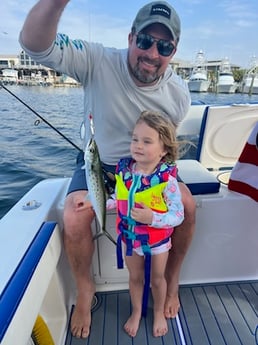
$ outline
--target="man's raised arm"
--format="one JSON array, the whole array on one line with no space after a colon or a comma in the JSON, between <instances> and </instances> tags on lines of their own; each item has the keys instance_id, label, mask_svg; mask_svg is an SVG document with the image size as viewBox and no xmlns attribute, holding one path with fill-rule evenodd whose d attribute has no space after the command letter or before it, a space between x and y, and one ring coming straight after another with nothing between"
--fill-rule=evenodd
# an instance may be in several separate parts
<instances>
[{"instance_id":1,"label":"man's raised arm","mask_svg":"<svg viewBox=\"0 0 258 345\"><path fill-rule=\"evenodd\" d=\"M39 0L30 11L24 23L20 36L20 42L29 50L36 52L40 52L45 50L50 47L56 36L58 23L63 11L69 0Z\"/></svg>"}]
</instances>

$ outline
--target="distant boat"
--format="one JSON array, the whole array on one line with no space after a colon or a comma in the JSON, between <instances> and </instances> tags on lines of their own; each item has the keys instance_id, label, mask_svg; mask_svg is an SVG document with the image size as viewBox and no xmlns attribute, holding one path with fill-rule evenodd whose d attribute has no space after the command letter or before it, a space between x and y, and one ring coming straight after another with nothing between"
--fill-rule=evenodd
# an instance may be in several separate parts
<instances>
[{"instance_id":1,"label":"distant boat","mask_svg":"<svg viewBox=\"0 0 258 345\"><path fill-rule=\"evenodd\" d=\"M234 79L229 60L227 57L223 60L222 60L219 72L217 86L217 92L220 93L235 93L237 86L237 85Z\"/></svg>"},{"instance_id":2,"label":"distant boat","mask_svg":"<svg viewBox=\"0 0 258 345\"><path fill-rule=\"evenodd\" d=\"M202 50L200 50L197 54L192 72L189 79L188 85L190 92L207 92L210 85L210 81L208 79L207 69L205 65L205 59L204 54Z\"/></svg>"},{"instance_id":3,"label":"distant boat","mask_svg":"<svg viewBox=\"0 0 258 345\"><path fill-rule=\"evenodd\" d=\"M250 67L250 68L245 75L243 79L242 88L242 92L245 93L254 94L258 94L258 58L255 56L253 56L251 60Z\"/></svg>"},{"instance_id":4,"label":"distant boat","mask_svg":"<svg viewBox=\"0 0 258 345\"><path fill-rule=\"evenodd\" d=\"M0 81L4 82L3 83L3 84L16 85L18 81L18 71L14 69L6 68L8 69L3 69L1 74Z\"/></svg>"}]
</instances>

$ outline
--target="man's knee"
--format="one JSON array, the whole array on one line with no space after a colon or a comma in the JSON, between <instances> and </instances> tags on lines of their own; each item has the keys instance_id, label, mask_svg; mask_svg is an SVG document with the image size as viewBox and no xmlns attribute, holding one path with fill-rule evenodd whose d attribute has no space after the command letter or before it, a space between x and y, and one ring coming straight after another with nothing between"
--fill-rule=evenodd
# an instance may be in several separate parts
<instances>
[{"instance_id":1,"label":"man's knee","mask_svg":"<svg viewBox=\"0 0 258 345\"><path fill-rule=\"evenodd\" d=\"M84 229L90 226L94 217L94 212L92 208L87 203L85 197L86 191L77 191L79 192L74 192L67 195L64 206L63 216L64 228L66 234L73 233L73 235L81 231L80 229L84 227Z\"/></svg>"}]
</instances>

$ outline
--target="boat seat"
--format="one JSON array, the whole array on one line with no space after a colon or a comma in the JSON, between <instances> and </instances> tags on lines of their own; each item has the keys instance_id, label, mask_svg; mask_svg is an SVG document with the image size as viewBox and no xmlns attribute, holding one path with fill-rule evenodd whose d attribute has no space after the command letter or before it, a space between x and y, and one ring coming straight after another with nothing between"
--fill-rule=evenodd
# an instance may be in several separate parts
<instances>
[{"instance_id":1,"label":"boat seat","mask_svg":"<svg viewBox=\"0 0 258 345\"><path fill-rule=\"evenodd\" d=\"M0 297L0 342L1 342L13 318L18 307L29 284L36 268L43 254L53 232L56 226L56 222L46 222L42 224L39 230L22 259L18 264L16 269L7 284L3 292Z\"/></svg>"},{"instance_id":2,"label":"boat seat","mask_svg":"<svg viewBox=\"0 0 258 345\"><path fill-rule=\"evenodd\" d=\"M232 104L234 105L214 106L209 106L205 109L201 125L196 159L204 166L208 169L217 171L222 170L232 169L241 153L244 146L258 118L258 104Z\"/></svg>"},{"instance_id":3,"label":"boat seat","mask_svg":"<svg viewBox=\"0 0 258 345\"><path fill-rule=\"evenodd\" d=\"M178 170L178 174L180 178L187 186L193 195L204 194L209 194L218 193L220 188L220 183L217 179L215 175L206 168L199 162L195 160L185 159L187 160L178 160L177 162Z\"/></svg>"}]
</instances>

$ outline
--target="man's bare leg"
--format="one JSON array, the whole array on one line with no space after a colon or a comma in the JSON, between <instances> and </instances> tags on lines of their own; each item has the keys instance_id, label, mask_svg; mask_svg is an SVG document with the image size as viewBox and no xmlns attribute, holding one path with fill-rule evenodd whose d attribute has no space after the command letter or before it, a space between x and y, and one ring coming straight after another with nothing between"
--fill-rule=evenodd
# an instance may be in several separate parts
<instances>
[{"instance_id":1,"label":"man's bare leg","mask_svg":"<svg viewBox=\"0 0 258 345\"><path fill-rule=\"evenodd\" d=\"M95 290L95 286L92 280L91 273L91 266L94 249L94 244L92 240L91 226L90 226L94 216L94 212L85 201L85 191L78 191L67 195L64 212L64 242L65 248L72 271L75 279L77 290L77 297L76 304L71 321L71 331L73 336L85 338L89 336L91 321L91 305Z\"/></svg>"},{"instance_id":2,"label":"man's bare leg","mask_svg":"<svg viewBox=\"0 0 258 345\"><path fill-rule=\"evenodd\" d=\"M179 184L182 196L182 200L184 205L185 211L185 218L182 224L176 227L174 232L172 236L172 248L170 251L167 263L166 271L167 289L167 295L165 305L164 313L167 318L172 318L176 317L180 307L179 294L179 279L181 267L186 254L192 240L195 228L195 210L196 208L194 199L191 194L188 188L184 184L180 183Z\"/></svg>"}]
</instances>

